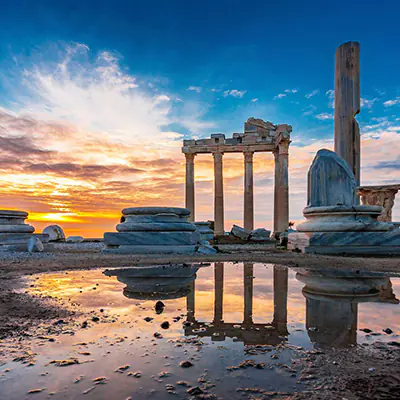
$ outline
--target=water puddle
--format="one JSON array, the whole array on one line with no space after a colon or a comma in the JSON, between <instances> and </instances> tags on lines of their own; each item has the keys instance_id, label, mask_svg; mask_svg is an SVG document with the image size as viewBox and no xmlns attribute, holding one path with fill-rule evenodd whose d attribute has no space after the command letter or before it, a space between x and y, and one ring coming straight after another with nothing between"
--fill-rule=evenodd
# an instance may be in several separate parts
<instances>
[{"instance_id":1,"label":"water puddle","mask_svg":"<svg viewBox=\"0 0 400 400\"><path fill-rule=\"evenodd\" d=\"M194 265L183 269L175 267L131 269L78 271L43 274L32 278L31 293L49 295L77 304L91 314L74 333L66 326L64 334L51 337L40 337L33 340L32 351L36 354L34 364L10 362L0 367L0 392L3 399L73 399L77 398L98 399L164 399L174 395L179 398L254 398L250 396L293 393L302 389L304 380L297 366L298 360L318 351L334 347L346 347L377 342L388 343L399 340L400 326L400 308L396 296L400 298L400 278L384 276L376 273L360 274L333 271L315 272L265 264L220 262L204 266Z\"/></svg>"}]
</instances>

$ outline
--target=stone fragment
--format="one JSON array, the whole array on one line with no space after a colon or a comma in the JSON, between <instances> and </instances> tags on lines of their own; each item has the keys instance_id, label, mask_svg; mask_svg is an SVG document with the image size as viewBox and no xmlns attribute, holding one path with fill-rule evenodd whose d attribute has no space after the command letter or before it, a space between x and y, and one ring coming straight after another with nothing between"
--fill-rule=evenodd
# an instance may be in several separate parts
<instances>
[{"instance_id":1,"label":"stone fragment","mask_svg":"<svg viewBox=\"0 0 400 400\"><path fill-rule=\"evenodd\" d=\"M347 206L349 207L357 205L358 201L357 196L357 188L353 173L347 163L334 152L326 149L322 149L317 152L308 173L308 196L307 207L334 206Z\"/></svg>"},{"instance_id":2,"label":"stone fragment","mask_svg":"<svg viewBox=\"0 0 400 400\"><path fill-rule=\"evenodd\" d=\"M216 254L217 252L215 248L208 244L203 244L198 247L197 252L200 254L210 255L211 254Z\"/></svg>"},{"instance_id":3,"label":"stone fragment","mask_svg":"<svg viewBox=\"0 0 400 400\"><path fill-rule=\"evenodd\" d=\"M69 236L66 240L66 242L71 243L82 243L84 240L85 239L81 236Z\"/></svg>"},{"instance_id":4,"label":"stone fragment","mask_svg":"<svg viewBox=\"0 0 400 400\"><path fill-rule=\"evenodd\" d=\"M51 226L47 226L43 231L43 234L45 234L49 235L49 241L65 241L65 235L62 229L59 225L49 225Z\"/></svg>"},{"instance_id":5,"label":"stone fragment","mask_svg":"<svg viewBox=\"0 0 400 400\"><path fill-rule=\"evenodd\" d=\"M233 225L231 232L232 235L237 237L243 240L248 240L251 234L251 231L236 225Z\"/></svg>"},{"instance_id":6,"label":"stone fragment","mask_svg":"<svg viewBox=\"0 0 400 400\"><path fill-rule=\"evenodd\" d=\"M44 249L44 247L40 239L35 236L32 236L28 241L27 248L29 253L36 252L42 252Z\"/></svg>"},{"instance_id":7,"label":"stone fragment","mask_svg":"<svg viewBox=\"0 0 400 400\"><path fill-rule=\"evenodd\" d=\"M250 240L253 241L266 241L270 240L271 232L272 231L267 230L264 228L257 228L259 229L252 230L250 234Z\"/></svg>"},{"instance_id":8,"label":"stone fragment","mask_svg":"<svg viewBox=\"0 0 400 400\"><path fill-rule=\"evenodd\" d=\"M191 361L187 360L185 361L181 361L179 364L180 367L184 368L188 368L193 366L193 363Z\"/></svg>"}]
</instances>

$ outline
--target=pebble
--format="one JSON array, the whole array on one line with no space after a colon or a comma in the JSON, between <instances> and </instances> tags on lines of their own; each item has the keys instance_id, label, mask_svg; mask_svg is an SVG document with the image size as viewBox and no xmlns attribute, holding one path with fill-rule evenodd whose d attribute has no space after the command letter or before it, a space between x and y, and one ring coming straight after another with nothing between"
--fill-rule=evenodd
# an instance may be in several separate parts
<instances>
[{"instance_id":1,"label":"pebble","mask_svg":"<svg viewBox=\"0 0 400 400\"><path fill-rule=\"evenodd\" d=\"M161 328L164 329L168 329L170 327L170 323L168 321L164 321L161 325Z\"/></svg>"},{"instance_id":2,"label":"pebble","mask_svg":"<svg viewBox=\"0 0 400 400\"><path fill-rule=\"evenodd\" d=\"M187 390L187 393L193 396L197 396L198 395L203 394L203 390L200 389L200 387L196 386L197 387L193 387Z\"/></svg>"},{"instance_id":3,"label":"pebble","mask_svg":"<svg viewBox=\"0 0 400 400\"><path fill-rule=\"evenodd\" d=\"M180 367L184 368L188 368L193 366L194 365L191 361L187 360L185 361L181 361L179 364Z\"/></svg>"},{"instance_id":4,"label":"pebble","mask_svg":"<svg viewBox=\"0 0 400 400\"><path fill-rule=\"evenodd\" d=\"M387 334L391 334L394 332L389 328L385 328L387 329L383 329L383 332Z\"/></svg>"}]
</instances>

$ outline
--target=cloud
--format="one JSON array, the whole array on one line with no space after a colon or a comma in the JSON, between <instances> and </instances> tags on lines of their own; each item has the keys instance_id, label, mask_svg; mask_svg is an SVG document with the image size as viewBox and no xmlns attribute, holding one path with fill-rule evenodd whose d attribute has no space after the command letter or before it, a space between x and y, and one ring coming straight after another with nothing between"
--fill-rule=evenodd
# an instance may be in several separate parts
<instances>
[{"instance_id":1,"label":"cloud","mask_svg":"<svg viewBox=\"0 0 400 400\"><path fill-rule=\"evenodd\" d=\"M242 98L245 94L247 92L246 90L240 91L241 90L231 89L233 90L228 90L224 91L224 97L230 96L238 98Z\"/></svg>"},{"instance_id":2,"label":"cloud","mask_svg":"<svg viewBox=\"0 0 400 400\"><path fill-rule=\"evenodd\" d=\"M361 98L360 101L360 106L363 107L368 108L366 109L371 109L374 104L378 99L379 98L375 98L368 100L370 99Z\"/></svg>"},{"instance_id":3,"label":"cloud","mask_svg":"<svg viewBox=\"0 0 400 400\"><path fill-rule=\"evenodd\" d=\"M330 108L334 108L335 94L334 90L330 89L325 92L325 95L328 96L329 100L329 106Z\"/></svg>"},{"instance_id":4,"label":"cloud","mask_svg":"<svg viewBox=\"0 0 400 400\"><path fill-rule=\"evenodd\" d=\"M302 115L305 116L312 115L315 111L317 108L317 107L313 105L310 105L302 109Z\"/></svg>"},{"instance_id":5,"label":"cloud","mask_svg":"<svg viewBox=\"0 0 400 400\"><path fill-rule=\"evenodd\" d=\"M329 120L334 118L334 115L331 113L321 113L317 115L314 117L320 120Z\"/></svg>"},{"instance_id":6,"label":"cloud","mask_svg":"<svg viewBox=\"0 0 400 400\"><path fill-rule=\"evenodd\" d=\"M400 157L396 158L398 159L395 159L387 161L382 161L375 165L374 166L373 168L378 169L385 169L396 170L400 170Z\"/></svg>"},{"instance_id":7,"label":"cloud","mask_svg":"<svg viewBox=\"0 0 400 400\"><path fill-rule=\"evenodd\" d=\"M193 91L197 93L200 93L202 90L202 88L198 86L190 86L186 89L189 91Z\"/></svg>"},{"instance_id":8,"label":"cloud","mask_svg":"<svg viewBox=\"0 0 400 400\"><path fill-rule=\"evenodd\" d=\"M251 99L251 103L252 101L253 103L258 101L260 99L256 98Z\"/></svg>"},{"instance_id":9,"label":"cloud","mask_svg":"<svg viewBox=\"0 0 400 400\"><path fill-rule=\"evenodd\" d=\"M273 97L274 100L283 98L287 96L287 94L293 94L298 92L298 89L294 88L292 89L286 89L285 88L284 93L280 93Z\"/></svg>"},{"instance_id":10,"label":"cloud","mask_svg":"<svg viewBox=\"0 0 400 400\"><path fill-rule=\"evenodd\" d=\"M305 95L305 98L309 99L310 98L318 94L319 93L319 89L315 89L317 90L314 90L311 92Z\"/></svg>"},{"instance_id":11,"label":"cloud","mask_svg":"<svg viewBox=\"0 0 400 400\"><path fill-rule=\"evenodd\" d=\"M385 107L389 107L400 104L400 97L396 97L396 99L388 100L383 103L383 104Z\"/></svg>"}]
</instances>

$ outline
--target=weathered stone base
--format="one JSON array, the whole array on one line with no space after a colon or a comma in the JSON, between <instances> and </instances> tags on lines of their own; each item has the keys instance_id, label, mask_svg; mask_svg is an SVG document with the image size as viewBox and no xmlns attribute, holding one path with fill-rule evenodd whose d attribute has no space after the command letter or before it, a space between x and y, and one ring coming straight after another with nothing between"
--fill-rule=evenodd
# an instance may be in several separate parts
<instances>
[{"instance_id":1,"label":"weathered stone base","mask_svg":"<svg viewBox=\"0 0 400 400\"><path fill-rule=\"evenodd\" d=\"M104 234L104 241L106 245L116 246L127 245L132 245L139 246L152 244L154 246L167 246L194 245L200 243L200 234L196 231L166 232L148 231L150 232L109 232Z\"/></svg>"},{"instance_id":2,"label":"weathered stone base","mask_svg":"<svg viewBox=\"0 0 400 400\"><path fill-rule=\"evenodd\" d=\"M299 250L306 253L327 254L364 255L383 255L400 254L400 229L394 229L384 232L314 232L302 233L298 232L289 234L288 245L288 249L293 250Z\"/></svg>"},{"instance_id":3,"label":"weathered stone base","mask_svg":"<svg viewBox=\"0 0 400 400\"><path fill-rule=\"evenodd\" d=\"M112 247L108 246L103 249L103 254L194 254L198 246L192 245L177 245L173 246L167 245L119 245L121 246Z\"/></svg>"}]
</instances>

